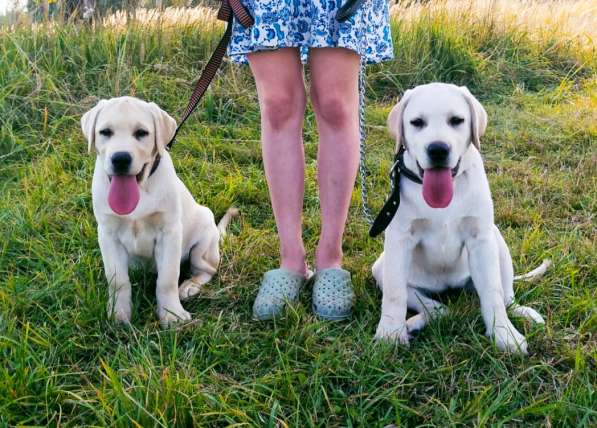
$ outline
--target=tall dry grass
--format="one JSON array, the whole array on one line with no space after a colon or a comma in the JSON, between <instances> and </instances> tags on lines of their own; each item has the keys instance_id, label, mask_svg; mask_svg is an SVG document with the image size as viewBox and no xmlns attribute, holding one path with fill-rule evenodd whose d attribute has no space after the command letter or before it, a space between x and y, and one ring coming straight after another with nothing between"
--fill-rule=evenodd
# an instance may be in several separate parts
<instances>
[{"instance_id":1,"label":"tall dry grass","mask_svg":"<svg viewBox=\"0 0 597 428\"><path fill-rule=\"evenodd\" d=\"M215 9L205 6L198 6L194 7L167 7L162 10L156 9L138 8L133 15L133 21L144 26L164 26L168 27L193 24L204 25L211 23L217 20L216 16L217 12ZM131 20L125 11L118 11L108 15L101 20L102 24L107 26L124 28L129 24Z\"/></svg>"},{"instance_id":2,"label":"tall dry grass","mask_svg":"<svg viewBox=\"0 0 597 428\"><path fill-rule=\"evenodd\" d=\"M539 37L547 33L558 32L561 36L579 38L588 44L595 44L597 40L597 0L436 0L428 2L400 1L391 6L391 15L396 20L408 23L416 22L422 17L440 13L455 17L462 16L473 17L480 21L486 21L489 17L493 23L508 26L515 26L522 30L534 33ZM205 6L189 7L168 7L163 10L142 8L136 10L134 19L144 25L162 25L171 26L210 22L216 19L215 9ZM125 11L118 11L107 16L102 20L103 24L115 27L124 27L130 21Z\"/></svg>"},{"instance_id":3,"label":"tall dry grass","mask_svg":"<svg viewBox=\"0 0 597 428\"><path fill-rule=\"evenodd\" d=\"M456 17L460 16L473 17L481 21L487 21L489 17L493 23L510 27L516 27L523 31L532 33L539 37L556 32L559 36L578 38L588 44L594 45L597 39L597 0L436 0L427 2L401 1L391 7L391 13L394 18L406 22L415 22L422 17L440 13Z\"/></svg>"}]
</instances>

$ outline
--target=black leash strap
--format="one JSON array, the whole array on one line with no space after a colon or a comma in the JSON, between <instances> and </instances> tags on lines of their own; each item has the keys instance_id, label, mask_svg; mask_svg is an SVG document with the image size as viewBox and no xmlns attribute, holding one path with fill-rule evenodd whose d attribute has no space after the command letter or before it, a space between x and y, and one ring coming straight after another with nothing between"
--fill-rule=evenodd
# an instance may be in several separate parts
<instances>
[{"instance_id":1,"label":"black leash strap","mask_svg":"<svg viewBox=\"0 0 597 428\"><path fill-rule=\"evenodd\" d=\"M403 157L405 150L403 145L395 156L393 166L390 172L391 192L382 209L375 219L369 231L370 237L375 237L382 233L388 226L394 217L400 205L400 180L402 175L418 184L422 184L421 178L415 173L406 167L404 163Z\"/></svg>"}]
</instances>

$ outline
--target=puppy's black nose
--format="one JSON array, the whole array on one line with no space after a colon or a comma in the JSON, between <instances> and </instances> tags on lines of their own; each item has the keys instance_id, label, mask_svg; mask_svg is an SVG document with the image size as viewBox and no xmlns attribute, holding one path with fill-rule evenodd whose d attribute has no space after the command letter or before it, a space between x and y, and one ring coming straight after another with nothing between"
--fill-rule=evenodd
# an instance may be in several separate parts
<instances>
[{"instance_id":1,"label":"puppy's black nose","mask_svg":"<svg viewBox=\"0 0 597 428\"><path fill-rule=\"evenodd\" d=\"M450 153L450 147L446 144L442 142L433 142L427 146L427 151L428 155L431 162L434 166L443 166L446 162Z\"/></svg>"},{"instance_id":2,"label":"puppy's black nose","mask_svg":"<svg viewBox=\"0 0 597 428\"><path fill-rule=\"evenodd\" d=\"M113 170L115 174L124 174L128 173L130 166L132 162L132 156L127 152L117 152L112 155L111 160L113 166Z\"/></svg>"}]
</instances>

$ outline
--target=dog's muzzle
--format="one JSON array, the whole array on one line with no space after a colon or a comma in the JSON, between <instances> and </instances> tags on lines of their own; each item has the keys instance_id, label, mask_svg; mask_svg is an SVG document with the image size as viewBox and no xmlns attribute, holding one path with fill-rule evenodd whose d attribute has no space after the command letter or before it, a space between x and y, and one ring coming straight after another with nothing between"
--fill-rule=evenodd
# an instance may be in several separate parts
<instances>
[{"instance_id":1,"label":"dog's muzzle","mask_svg":"<svg viewBox=\"0 0 597 428\"><path fill-rule=\"evenodd\" d=\"M461 159L460 157L455 167L451 169L452 178L453 177L454 177L458 174L461 161ZM424 176L425 171L420 165L418 161L416 161L420 178L423 178Z\"/></svg>"}]
</instances>

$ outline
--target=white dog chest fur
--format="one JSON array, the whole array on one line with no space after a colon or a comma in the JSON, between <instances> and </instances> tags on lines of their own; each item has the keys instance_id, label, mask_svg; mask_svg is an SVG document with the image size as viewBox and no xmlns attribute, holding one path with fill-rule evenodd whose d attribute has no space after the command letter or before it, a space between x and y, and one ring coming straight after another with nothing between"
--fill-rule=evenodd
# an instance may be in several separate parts
<instances>
[{"instance_id":1,"label":"white dog chest fur","mask_svg":"<svg viewBox=\"0 0 597 428\"><path fill-rule=\"evenodd\" d=\"M143 220L138 220L116 219L106 232L109 233L124 246L129 256L152 260L155 256L155 251L156 241L163 232L163 214L157 213Z\"/></svg>"}]
</instances>

